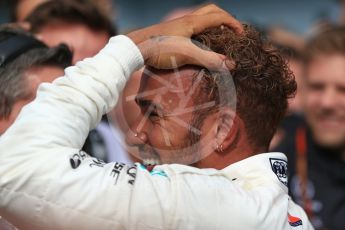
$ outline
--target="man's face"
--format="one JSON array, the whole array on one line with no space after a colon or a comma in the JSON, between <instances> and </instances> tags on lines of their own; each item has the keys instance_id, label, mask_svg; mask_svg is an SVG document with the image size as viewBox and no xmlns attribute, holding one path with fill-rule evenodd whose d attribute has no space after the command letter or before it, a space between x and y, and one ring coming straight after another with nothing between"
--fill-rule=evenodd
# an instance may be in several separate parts
<instances>
[{"instance_id":1,"label":"man's face","mask_svg":"<svg viewBox=\"0 0 345 230\"><path fill-rule=\"evenodd\" d=\"M141 133L146 135L145 143L138 144L129 142L130 145L136 144L139 148L140 153L139 157L149 164L174 163L190 164L200 160L206 153L205 143L211 143L206 139L210 138L208 134L214 122L214 118L211 113L202 123L195 114L199 108L213 107L214 103L195 103L196 90L202 84L196 79L201 79L203 74L200 70L189 67L185 67L176 72L168 70L161 70L145 69L144 73L142 77L139 91L135 99L141 110L141 114L131 129L135 133Z\"/></svg>"},{"instance_id":2,"label":"man's face","mask_svg":"<svg viewBox=\"0 0 345 230\"><path fill-rule=\"evenodd\" d=\"M28 84L27 86L30 91L31 97L24 100L17 101L13 106L12 110L9 117L6 119L0 119L0 134L4 133L12 124L13 123L23 107L27 104L31 102L36 96L36 92L38 87L40 83L47 82L51 82L55 79L60 76L63 76L63 69L58 67L50 66L42 66L40 67L35 67L28 70L24 73L26 80Z\"/></svg>"},{"instance_id":3,"label":"man's face","mask_svg":"<svg viewBox=\"0 0 345 230\"><path fill-rule=\"evenodd\" d=\"M305 108L307 120L310 125L315 141L324 147L337 148L345 146L345 56L339 55L326 56L321 55L312 59L306 69L307 70Z\"/></svg>"},{"instance_id":4,"label":"man's face","mask_svg":"<svg viewBox=\"0 0 345 230\"><path fill-rule=\"evenodd\" d=\"M55 46L61 43L67 44L73 52L73 64L85 58L94 56L96 54L103 48L108 41L109 37L106 32L101 32L93 31L86 26L81 24L73 23L56 22L42 28L38 34L44 43L51 47Z\"/></svg>"}]
</instances>

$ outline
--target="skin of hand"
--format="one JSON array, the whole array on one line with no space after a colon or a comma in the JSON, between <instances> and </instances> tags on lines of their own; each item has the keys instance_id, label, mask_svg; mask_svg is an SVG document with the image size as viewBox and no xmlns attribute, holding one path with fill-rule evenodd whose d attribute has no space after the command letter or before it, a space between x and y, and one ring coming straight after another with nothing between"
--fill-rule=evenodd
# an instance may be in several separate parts
<instances>
[{"instance_id":1,"label":"skin of hand","mask_svg":"<svg viewBox=\"0 0 345 230\"><path fill-rule=\"evenodd\" d=\"M193 35L200 33L206 29L219 26L228 26L238 33L243 33L243 28L241 23L228 13L213 4L205 6L186 16L158 24L132 32L127 35L139 48L144 58L145 65L151 66L158 69L170 69L189 64L202 66L211 70L230 69L234 68L234 63L223 55L197 47L190 39ZM174 60L172 62L172 56Z\"/></svg>"}]
</instances>

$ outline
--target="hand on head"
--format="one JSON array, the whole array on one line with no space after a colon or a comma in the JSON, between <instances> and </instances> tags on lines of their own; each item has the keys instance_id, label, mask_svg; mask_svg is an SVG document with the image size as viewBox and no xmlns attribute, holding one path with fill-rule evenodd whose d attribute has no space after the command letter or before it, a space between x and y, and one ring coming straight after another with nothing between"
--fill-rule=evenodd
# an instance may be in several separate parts
<instances>
[{"instance_id":1,"label":"hand on head","mask_svg":"<svg viewBox=\"0 0 345 230\"><path fill-rule=\"evenodd\" d=\"M216 70L227 68L231 69L234 66L232 61L226 59L224 55L219 54L199 48L192 42L190 38L208 28L222 26L227 26L239 33L243 33L243 28L240 22L238 21L225 11L212 4L203 7L192 13L180 18L171 21L165 22L132 32L127 35L129 37L137 44L144 58L145 64L160 69L169 69L179 67L188 64L203 66L209 69Z\"/></svg>"}]
</instances>

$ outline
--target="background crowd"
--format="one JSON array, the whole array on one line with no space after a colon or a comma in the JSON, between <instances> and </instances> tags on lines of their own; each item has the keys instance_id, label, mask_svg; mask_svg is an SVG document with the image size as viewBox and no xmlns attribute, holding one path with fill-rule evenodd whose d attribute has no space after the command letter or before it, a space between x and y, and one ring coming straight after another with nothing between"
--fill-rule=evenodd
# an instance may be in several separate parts
<instances>
[{"instance_id":1,"label":"background crowd","mask_svg":"<svg viewBox=\"0 0 345 230\"><path fill-rule=\"evenodd\" d=\"M271 150L286 153L289 161L289 192L292 198L305 209L315 229L345 229L345 44L345 1L263 1L245 1L214 1L238 18L257 27L281 52L295 76L298 88L296 96L290 100L288 112L271 143ZM42 82L50 82L61 75L63 69L87 57L95 55L107 42L110 37L163 20L171 20L194 10L205 1L143 1L77 0L18 0L14 1L1 1L0 6L1 17L0 43L6 39L5 32L29 37L36 36L43 42L36 45L44 50L37 52L26 52L26 59L20 60L7 71L0 70L0 135L11 125L21 108L34 99L38 85ZM102 122L90 132L84 146L85 151L106 162L117 161L132 164L136 161L136 149L125 146L124 138L139 111L133 99L139 87L141 72L137 71L125 87L122 97L116 108L109 114L103 117ZM0 219L0 228L12 228L4 220ZM8 22L21 24L21 28L15 25L4 25ZM51 69L52 63L55 68Z\"/></svg>"}]
</instances>

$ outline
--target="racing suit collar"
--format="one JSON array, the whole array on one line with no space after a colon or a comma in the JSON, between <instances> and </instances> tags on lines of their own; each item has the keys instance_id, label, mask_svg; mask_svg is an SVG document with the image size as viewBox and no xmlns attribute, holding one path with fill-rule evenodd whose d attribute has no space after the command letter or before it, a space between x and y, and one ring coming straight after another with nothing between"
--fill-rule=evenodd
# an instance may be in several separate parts
<instances>
[{"instance_id":1,"label":"racing suit collar","mask_svg":"<svg viewBox=\"0 0 345 230\"><path fill-rule=\"evenodd\" d=\"M236 180L246 182L250 181L251 183L255 181L255 186L259 183L265 184L270 183L275 183L279 185L287 194L288 190L287 184L288 180L287 157L283 153L277 152L271 152L267 153L260 153L245 159L232 164L223 169L223 173L232 178L232 180ZM251 188L254 184L247 184L246 187L250 186Z\"/></svg>"}]
</instances>

